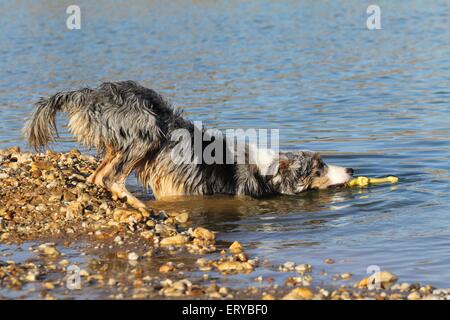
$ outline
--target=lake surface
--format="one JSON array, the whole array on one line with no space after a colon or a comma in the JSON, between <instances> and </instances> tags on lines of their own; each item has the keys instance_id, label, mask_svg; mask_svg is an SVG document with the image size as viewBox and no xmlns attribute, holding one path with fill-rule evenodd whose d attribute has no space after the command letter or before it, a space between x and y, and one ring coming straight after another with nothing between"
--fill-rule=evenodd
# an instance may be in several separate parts
<instances>
[{"instance_id":1,"label":"lake surface","mask_svg":"<svg viewBox=\"0 0 450 320\"><path fill-rule=\"evenodd\" d=\"M251 249L249 253L276 264L291 261L322 266L324 258L333 258L337 263L327 267L330 274L349 271L362 278L370 265L396 273L402 281L428 283L438 286L450 286L450 179L449 168L450 146L450 3L446 1L376 1L381 8L382 30L366 29L367 5L357 1L175 1L165 2L143 1L77 1L82 11L82 30L67 30L66 25L66 6L60 1L0 1L0 148L16 145L26 148L19 131L38 98L66 89L98 85L104 81L133 79L166 95L176 105L185 109L188 118L216 128L271 128L280 130L280 145L283 150L309 149L320 151L327 162L354 168L357 175L378 176L397 175L401 183L362 189L330 190L306 193L296 197L281 197L251 201L241 201L221 197L157 203L159 207L192 210L195 219L207 227L219 231L219 240L228 241L238 240ZM56 151L66 151L76 146L72 137L63 132L60 142L53 146ZM258 273L265 275L273 273L263 268ZM133 190L139 190L132 178L130 183Z\"/></svg>"}]
</instances>

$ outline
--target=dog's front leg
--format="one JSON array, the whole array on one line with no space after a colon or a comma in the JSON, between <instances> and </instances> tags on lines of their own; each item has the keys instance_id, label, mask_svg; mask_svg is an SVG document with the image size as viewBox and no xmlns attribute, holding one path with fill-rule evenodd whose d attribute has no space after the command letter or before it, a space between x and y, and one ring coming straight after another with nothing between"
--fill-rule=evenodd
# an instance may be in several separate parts
<instances>
[{"instance_id":1,"label":"dog's front leg","mask_svg":"<svg viewBox=\"0 0 450 320\"><path fill-rule=\"evenodd\" d=\"M146 205L140 200L134 196L128 191L124 185L120 183L115 182L110 185L110 190L113 196L113 198L118 199L126 199L126 202L131 206L137 209L146 209Z\"/></svg>"}]
</instances>

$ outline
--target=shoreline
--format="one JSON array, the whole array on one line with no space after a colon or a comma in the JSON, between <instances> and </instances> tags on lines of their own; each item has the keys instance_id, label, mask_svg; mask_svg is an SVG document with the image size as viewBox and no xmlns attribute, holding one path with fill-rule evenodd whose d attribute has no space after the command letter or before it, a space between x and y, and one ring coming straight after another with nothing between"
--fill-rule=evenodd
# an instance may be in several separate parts
<instances>
[{"instance_id":1,"label":"shoreline","mask_svg":"<svg viewBox=\"0 0 450 320\"><path fill-rule=\"evenodd\" d=\"M66 153L47 152L35 154L21 151L17 146L0 151L0 246L27 245L29 257L23 261L15 261L13 252L0 256L0 298L7 299L18 295L24 298L61 299L82 297L84 291L101 299L329 299L450 299L450 289L436 289L431 286L401 283L394 274L386 271L364 279L353 279L351 273L338 275L349 285L339 286L335 283L316 286L311 271L314 266L287 262L280 266L272 266L277 272L286 274L284 284L279 284L268 278L255 277L254 284L234 288L229 284L235 274L251 275L261 267L270 263L248 255L238 239L230 245L217 240L218 234L199 225L193 225L188 212L138 211L119 200L114 200L106 190L86 182L86 178L91 174L99 162L95 157L81 154L77 149ZM81 289L70 289L71 274L67 271L74 267Z\"/></svg>"}]
</instances>

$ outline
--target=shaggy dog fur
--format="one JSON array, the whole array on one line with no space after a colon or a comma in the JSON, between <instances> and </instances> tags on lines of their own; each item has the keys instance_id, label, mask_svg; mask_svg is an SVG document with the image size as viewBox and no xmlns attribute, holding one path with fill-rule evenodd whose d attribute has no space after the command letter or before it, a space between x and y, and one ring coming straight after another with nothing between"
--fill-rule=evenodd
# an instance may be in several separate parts
<instances>
[{"instance_id":1,"label":"shaggy dog fur","mask_svg":"<svg viewBox=\"0 0 450 320\"><path fill-rule=\"evenodd\" d=\"M344 183L350 179L352 170L344 168L326 165L317 153L305 151L282 153L276 156L267 151L262 160L256 163L236 164L187 164L174 162L170 155L178 142L170 140L171 133L178 129L186 129L193 136L196 129L190 121L185 120L180 112L174 110L168 102L159 94L132 81L104 83L96 89L85 88L78 90L58 93L47 99L42 98L36 104L36 111L23 130L30 145L37 149L47 146L53 139L56 132L55 117L57 112L67 112L69 119L69 129L80 143L104 153L104 159L88 181L107 188L116 198L125 198L133 207L145 208L143 203L126 190L125 183L131 172L135 170L139 181L145 187L150 187L156 198L179 195L204 195L219 194L244 195L255 197L278 194L295 194L313 188L323 188ZM250 147L245 149L247 158L250 152L259 152ZM273 171L270 175L263 174L261 170L269 168Z\"/></svg>"}]
</instances>

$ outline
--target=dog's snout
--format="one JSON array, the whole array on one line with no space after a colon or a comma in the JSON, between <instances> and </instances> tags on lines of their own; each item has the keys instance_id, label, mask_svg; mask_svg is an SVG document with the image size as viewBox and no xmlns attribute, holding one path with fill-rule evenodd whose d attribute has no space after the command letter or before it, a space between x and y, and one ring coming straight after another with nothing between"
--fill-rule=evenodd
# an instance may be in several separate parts
<instances>
[{"instance_id":1,"label":"dog's snout","mask_svg":"<svg viewBox=\"0 0 450 320\"><path fill-rule=\"evenodd\" d=\"M354 170L351 168L346 168L346 173L350 174L348 175L353 175L354 174Z\"/></svg>"}]
</instances>

